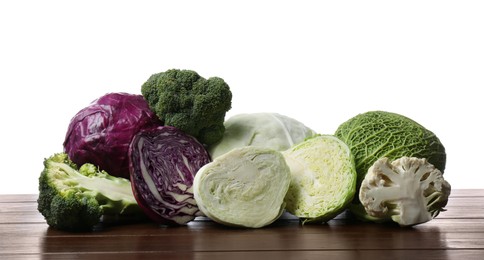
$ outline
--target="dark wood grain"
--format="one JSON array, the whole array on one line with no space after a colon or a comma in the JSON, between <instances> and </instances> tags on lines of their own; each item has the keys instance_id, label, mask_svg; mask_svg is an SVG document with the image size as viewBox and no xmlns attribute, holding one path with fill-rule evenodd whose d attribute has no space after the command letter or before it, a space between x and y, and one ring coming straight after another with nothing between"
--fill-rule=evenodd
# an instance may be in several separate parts
<instances>
[{"instance_id":1,"label":"dark wood grain","mask_svg":"<svg viewBox=\"0 0 484 260\"><path fill-rule=\"evenodd\" d=\"M343 214L325 224L302 226L297 219L289 215L285 215L270 226L258 229L229 228L213 222L206 218L198 218L186 226L178 227L163 227L150 222L115 225L105 225L95 231L78 233L66 232L49 228L42 217L37 211L36 194L15 195L0 195L0 259L175 259L377 259L484 259L484 190L454 190L451 196L446 211L430 222L409 228L402 228L395 225L366 223L356 221L347 214Z\"/></svg>"}]
</instances>

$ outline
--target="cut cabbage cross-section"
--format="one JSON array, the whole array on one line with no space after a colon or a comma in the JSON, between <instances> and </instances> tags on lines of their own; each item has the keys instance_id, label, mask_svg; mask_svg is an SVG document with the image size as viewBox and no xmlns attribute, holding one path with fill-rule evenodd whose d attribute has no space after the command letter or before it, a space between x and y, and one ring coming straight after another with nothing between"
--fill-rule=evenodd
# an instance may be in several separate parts
<instances>
[{"instance_id":1,"label":"cut cabbage cross-section","mask_svg":"<svg viewBox=\"0 0 484 260\"><path fill-rule=\"evenodd\" d=\"M193 195L192 186L195 173L204 165L210 161L210 157L204 146L191 136L174 127L168 126L160 126L155 128L142 130L133 138L129 152L131 182L134 195L140 206L151 219L162 224L175 224L184 225L200 214Z\"/></svg>"},{"instance_id":2,"label":"cut cabbage cross-section","mask_svg":"<svg viewBox=\"0 0 484 260\"><path fill-rule=\"evenodd\" d=\"M217 158L212 162L202 167L195 176L194 183L194 196L199 208L206 216L219 223L226 225L253 228L259 228L270 224L278 218L284 210L284 198L289 187L290 181L289 168L280 152L266 148L254 147L242 147L233 150Z\"/></svg>"},{"instance_id":3,"label":"cut cabbage cross-section","mask_svg":"<svg viewBox=\"0 0 484 260\"><path fill-rule=\"evenodd\" d=\"M344 210L346 205L353 199L356 191L356 172L353 157L347 145L336 137L329 135L319 135L303 142L284 152L283 154L291 170L292 179L290 187L285 199L287 211L301 219L303 223L320 222L326 222Z\"/></svg>"}]
</instances>

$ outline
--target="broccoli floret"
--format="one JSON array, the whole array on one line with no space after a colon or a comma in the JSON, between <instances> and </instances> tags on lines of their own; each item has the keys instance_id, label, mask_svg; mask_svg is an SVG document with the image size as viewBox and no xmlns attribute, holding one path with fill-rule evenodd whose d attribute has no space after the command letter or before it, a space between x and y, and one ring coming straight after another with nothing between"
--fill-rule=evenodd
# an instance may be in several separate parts
<instances>
[{"instance_id":1,"label":"broccoli floret","mask_svg":"<svg viewBox=\"0 0 484 260\"><path fill-rule=\"evenodd\" d=\"M207 145L212 144L221 139L225 130L224 123L226 113L231 107L232 94L230 89L223 79L216 77L206 79L198 75L195 71L172 69L167 71L152 75L141 87L141 93L147 101L150 108L166 125L173 126L196 138L202 143Z\"/></svg>"},{"instance_id":2,"label":"broccoli floret","mask_svg":"<svg viewBox=\"0 0 484 260\"><path fill-rule=\"evenodd\" d=\"M100 222L102 216L129 216L131 217L144 216L136 201L132 191L130 181L126 179L112 176L104 171L100 171L95 165L87 163L82 165L79 169L68 157L67 153L58 153L44 160L44 169L39 178L39 186L38 209L40 213L44 216L49 226L63 230L76 231L87 230L91 229Z\"/></svg>"}]
</instances>

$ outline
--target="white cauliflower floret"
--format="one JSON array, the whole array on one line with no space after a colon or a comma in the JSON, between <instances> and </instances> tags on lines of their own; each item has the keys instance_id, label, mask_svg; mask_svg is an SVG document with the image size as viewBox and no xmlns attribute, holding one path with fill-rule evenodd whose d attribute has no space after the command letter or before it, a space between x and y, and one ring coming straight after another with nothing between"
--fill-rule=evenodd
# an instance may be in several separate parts
<instances>
[{"instance_id":1,"label":"white cauliflower floret","mask_svg":"<svg viewBox=\"0 0 484 260\"><path fill-rule=\"evenodd\" d=\"M421 159L413 157L403 157L391 162L386 158L382 158L376 161L368 171L361 185L359 196L361 202L364 207L367 214L372 217L382 221L388 221L392 220L398 223L402 226L409 226L426 222L436 217L447 203L451 188L450 184L444 180L442 173L425 159Z\"/></svg>"}]
</instances>

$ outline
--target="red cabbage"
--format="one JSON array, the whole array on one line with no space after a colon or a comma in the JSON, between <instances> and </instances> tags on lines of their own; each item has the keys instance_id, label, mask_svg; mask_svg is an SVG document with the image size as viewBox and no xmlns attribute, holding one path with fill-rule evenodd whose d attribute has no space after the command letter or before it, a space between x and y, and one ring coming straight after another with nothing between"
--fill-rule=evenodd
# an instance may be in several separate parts
<instances>
[{"instance_id":1,"label":"red cabbage","mask_svg":"<svg viewBox=\"0 0 484 260\"><path fill-rule=\"evenodd\" d=\"M128 153L129 145L134 135L142 129L163 124L154 113L150 110L146 101L141 95L122 93L109 93L94 101L89 105L80 111L71 119L65 139L64 144L64 150L75 164L80 165L87 163L91 163L106 171L111 175L119 177L129 178L129 168Z\"/></svg>"},{"instance_id":2,"label":"red cabbage","mask_svg":"<svg viewBox=\"0 0 484 260\"><path fill-rule=\"evenodd\" d=\"M204 146L193 137L172 126L160 126L155 128L142 130L134 137L129 149L130 175L134 195L139 205L150 218L159 223L170 225L176 224L183 225L194 219L198 215L202 215L196 204L193 193L193 182L195 174L204 165L210 162L210 157Z\"/></svg>"}]
</instances>

